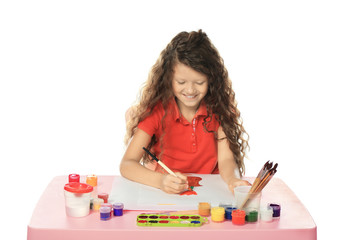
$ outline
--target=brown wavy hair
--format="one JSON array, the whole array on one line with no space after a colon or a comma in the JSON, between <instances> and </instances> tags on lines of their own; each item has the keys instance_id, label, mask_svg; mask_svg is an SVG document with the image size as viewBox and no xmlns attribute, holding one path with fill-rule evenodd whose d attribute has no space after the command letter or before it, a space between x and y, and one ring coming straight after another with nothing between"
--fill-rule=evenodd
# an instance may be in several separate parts
<instances>
[{"instance_id":1,"label":"brown wavy hair","mask_svg":"<svg viewBox=\"0 0 342 240\"><path fill-rule=\"evenodd\" d=\"M174 96L172 89L172 85L173 71L175 64L180 63L184 64L201 73L205 74L208 79L208 91L204 99L207 106L208 114L204 120L204 128L208 131L206 127L208 123L212 120L212 116L216 117L222 127L229 143L241 176L245 172L244 159L246 156L246 151L249 147L248 140L249 137L242 124L242 120L237 105L235 98L235 93L232 88L232 84L228 76L228 72L219 53L205 33L201 30L189 32L182 32L176 35L161 53L158 59L151 69L147 80L141 89L137 104L132 107L128 117L126 137L125 138L125 144L127 144L134 134L137 128L139 122L146 118L153 110L157 103L161 102L166 112L168 103ZM162 148L162 137L158 140L153 136L147 149L151 149L157 141L161 141ZM142 160L145 162L149 160L148 156L144 155ZM223 140L217 138L217 133L214 132L217 141Z\"/></svg>"}]
</instances>

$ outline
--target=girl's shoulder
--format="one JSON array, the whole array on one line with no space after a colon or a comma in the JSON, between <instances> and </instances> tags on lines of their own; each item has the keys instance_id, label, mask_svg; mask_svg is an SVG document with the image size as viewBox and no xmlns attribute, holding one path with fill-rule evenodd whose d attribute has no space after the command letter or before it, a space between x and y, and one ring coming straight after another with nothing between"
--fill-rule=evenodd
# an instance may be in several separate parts
<instances>
[{"instance_id":1,"label":"girl's shoulder","mask_svg":"<svg viewBox=\"0 0 342 240\"><path fill-rule=\"evenodd\" d=\"M160 100L159 102L157 102L155 106L148 109L147 112L147 117L145 118L148 118L161 119L163 116L165 112L163 105Z\"/></svg>"},{"instance_id":2,"label":"girl's shoulder","mask_svg":"<svg viewBox=\"0 0 342 240\"><path fill-rule=\"evenodd\" d=\"M156 105L153 107L152 112L152 113L160 115L160 114L164 115L165 111L163 105L161 101L158 101Z\"/></svg>"}]
</instances>

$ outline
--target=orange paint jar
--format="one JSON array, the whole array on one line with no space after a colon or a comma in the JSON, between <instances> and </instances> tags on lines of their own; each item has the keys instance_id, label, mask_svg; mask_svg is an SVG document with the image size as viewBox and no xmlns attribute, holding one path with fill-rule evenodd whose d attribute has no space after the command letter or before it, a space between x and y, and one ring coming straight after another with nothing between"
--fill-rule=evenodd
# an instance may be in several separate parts
<instances>
[{"instance_id":1,"label":"orange paint jar","mask_svg":"<svg viewBox=\"0 0 342 240\"><path fill-rule=\"evenodd\" d=\"M210 203L206 202L200 202L198 206L198 214L202 216L210 216L210 211L211 207Z\"/></svg>"},{"instance_id":2,"label":"orange paint jar","mask_svg":"<svg viewBox=\"0 0 342 240\"><path fill-rule=\"evenodd\" d=\"M232 223L238 225L244 225L245 223L245 217L246 215L244 210L242 210L236 209L238 210L233 210L232 213Z\"/></svg>"},{"instance_id":3,"label":"orange paint jar","mask_svg":"<svg viewBox=\"0 0 342 240\"><path fill-rule=\"evenodd\" d=\"M87 184L92 186L95 187L97 186L97 176L93 174L92 175L88 175L86 178L86 182Z\"/></svg>"}]
</instances>

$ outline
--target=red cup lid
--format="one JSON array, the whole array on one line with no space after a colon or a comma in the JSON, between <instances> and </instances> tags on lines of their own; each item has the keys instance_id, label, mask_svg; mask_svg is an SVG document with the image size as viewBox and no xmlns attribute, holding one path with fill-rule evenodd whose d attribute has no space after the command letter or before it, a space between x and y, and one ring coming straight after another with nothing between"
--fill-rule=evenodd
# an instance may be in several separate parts
<instances>
[{"instance_id":1,"label":"red cup lid","mask_svg":"<svg viewBox=\"0 0 342 240\"><path fill-rule=\"evenodd\" d=\"M89 185L84 183L74 182L69 182L71 183L65 184L64 189L69 192L76 193L87 193L92 192L93 188L93 187Z\"/></svg>"},{"instance_id":2,"label":"red cup lid","mask_svg":"<svg viewBox=\"0 0 342 240\"><path fill-rule=\"evenodd\" d=\"M69 174L69 182L80 182L80 175L78 174Z\"/></svg>"}]
</instances>

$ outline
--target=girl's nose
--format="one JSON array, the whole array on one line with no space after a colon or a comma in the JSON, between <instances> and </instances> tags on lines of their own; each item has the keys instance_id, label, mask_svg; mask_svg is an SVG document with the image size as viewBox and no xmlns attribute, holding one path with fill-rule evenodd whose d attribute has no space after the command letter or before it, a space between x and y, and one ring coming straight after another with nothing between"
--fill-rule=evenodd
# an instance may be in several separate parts
<instances>
[{"instance_id":1,"label":"girl's nose","mask_svg":"<svg viewBox=\"0 0 342 240\"><path fill-rule=\"evenodd\" d=\"M190 83L190 85L189 83L186 89L186 93L188 94L191 94L195 92L196 90L194 85Z\"/></svg>"}]
</instances>

